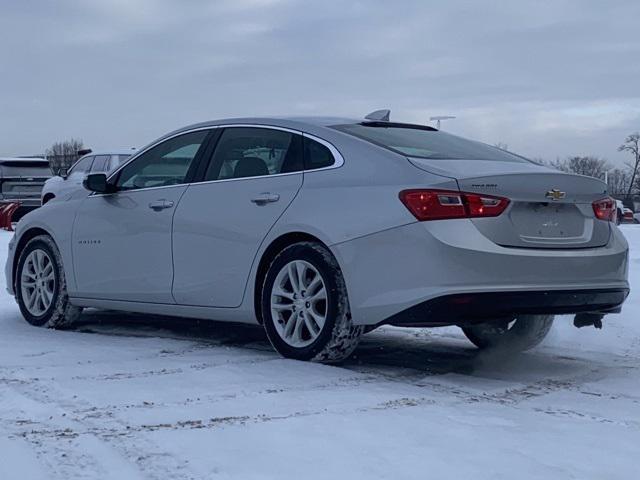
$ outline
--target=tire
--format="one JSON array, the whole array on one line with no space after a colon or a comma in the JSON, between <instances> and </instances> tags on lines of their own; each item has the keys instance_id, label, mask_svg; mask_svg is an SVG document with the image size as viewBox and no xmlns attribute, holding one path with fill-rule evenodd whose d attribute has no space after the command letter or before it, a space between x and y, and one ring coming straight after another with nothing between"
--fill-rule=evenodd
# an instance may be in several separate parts
<instances>
[{"instance_id":1,"label":"tire","mask_svg":"<svg viewBox=\"0 0 640 480\"><path fill-rule=\"evenodd\" d=\"M485 323L462 328L463 332L472 343L481 349L493 349L515 351L526 351L540 344L548 334L553 324L554 315L522 315L515 318L512 322L499 324Z\"/></svg>"},{"instance_id":2,"label":"tire","mask_svg":"<svg viewBox=\"0 0 640 480\"><path fill-rule=\"evenodd\" d=\"M268 337L275 350L285 358L330 363L337 363L347 358L355 349L365 328L352 324L345 282L337 262L331 253L322 245L312 242L300 242L285 248L272 262L265 276L261 293L261 303L263 323ZM291 280L292 276L299 285L295 287ZM320 287L316 282L320 278Z\"/></svg>"},{"instance_id":3,"label":"tire","mask_svg":"<svg viewBox=\"0 0 640 480\"><path fill-rule=\"evenodd\" d=\"M28 323L35 326L50 328L68 328L79 316L82 309L70 304L67 292L65 276L61 256L55 243L47 234L32 238L20 253L16 273L16 299L23 316ZM41 293L38 300L38 295L33 291L39 289ZM38 267L40 271L40 277L37 272ZM37 268L34 263L40 263Z\"/></svg>"}]
</instances>

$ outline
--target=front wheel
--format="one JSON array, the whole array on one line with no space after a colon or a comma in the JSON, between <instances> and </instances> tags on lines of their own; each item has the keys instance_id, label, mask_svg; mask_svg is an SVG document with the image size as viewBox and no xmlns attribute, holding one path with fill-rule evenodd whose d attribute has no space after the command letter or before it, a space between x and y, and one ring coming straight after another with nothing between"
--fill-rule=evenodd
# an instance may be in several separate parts
<instances>
[{"instance_id":1,"label":"front wheel","mask_svg":"<svg viewBox=\"0 0 640 480\"><path fill-rule=\"evenodd\" d=\"M55 243L49 236L41 235L30 240L20 254L17 267L16 280L16 298L23 316L31 325L53 328L63 328L68 326L81 314L81 309L70 304L67 293L66 282L61 256Z\"/></svg>"},{"instance_id":2,"label":"front wheel","mask_svg":"<svg viewBox=\"0 0 640 480\"><path fill-rule=\"evenodd\" d=\"M346 288L340 269L333 255L322 245L311 242L300 242L284 249L272 262L266 275L262 290L261 303L264 326L268 337L276 351L286 358L317 361L324 363L337 363L348 357L356 347L364 328L352 324Z\"/></svg>"},{"instance_id":3,"label":"front wheel","mask_svg":"<svg viewBox=\"0 0 640 480\"><path fill-rule=\"evenodd\" d=\"M484 323L461 328L471 343L482 349L500 349L516 351L525 351L534 347L542 342L551 329L554 319L554 315L519 315L509 321L494 323Z\"/></svg>"}]
</instances>

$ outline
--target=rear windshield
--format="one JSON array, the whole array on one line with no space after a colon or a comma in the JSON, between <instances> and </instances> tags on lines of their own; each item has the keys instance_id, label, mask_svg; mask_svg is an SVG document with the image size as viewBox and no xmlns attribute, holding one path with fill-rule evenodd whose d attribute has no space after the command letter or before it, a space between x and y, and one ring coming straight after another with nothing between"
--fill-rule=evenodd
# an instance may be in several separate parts
<instances>
[{"instance_id":1,"label":"rear windshield","mask_svg":"<svg viewBox=\"0 0 640 480\"><path fill-rule=\"evenodd\" d=\"M339 125L334 128L406 156L433 159L471 159L513 162L530 163L528 159L480 142L469 140L426 127L412 126L386 126L380 123L373 124L353 124Z\"/></svg>"}]
</instances>

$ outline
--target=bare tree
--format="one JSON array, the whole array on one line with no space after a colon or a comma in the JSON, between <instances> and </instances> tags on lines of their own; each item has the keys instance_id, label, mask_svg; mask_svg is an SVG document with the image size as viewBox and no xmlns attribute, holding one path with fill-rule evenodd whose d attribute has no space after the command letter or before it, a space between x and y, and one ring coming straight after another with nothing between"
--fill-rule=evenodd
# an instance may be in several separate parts
<instances>
[{"instance_id":1,"label":"bare tree","mask_svg":"<svg viewBox=\"0 0 640 480\"><path fill-rule=\"evenodd\" d=\"M630 195L632 190L635 186L638 169L640 165L640 133L636 132L628 136L623 144L618 147L618 151L629 151L634 157L634 161L627 163L631 171L631 177L628 188L627 194Z\"/></svg>"},{"instance_id":2,"label":"bare tree","mask_svg":"<svg viewBox=\"0 0 640 480\"><path fill-rule=\"evenodd\" d=\"M607 160L592 156L574 156L563 160L557 159L548 163L549 166L565 172L589 176L597 178L604 179L605 175L611 168Z\"/></svg>"},{"instance_id":3,"label":"bare tree","mask_svg":"<svg viewBox=\"0 0 640 480\"><path fill-rule=\"evenodd\" d=\"M79 139L70 139L63 141L54 143L50 148L45 151L46 155L49 160L50 169L57 175L63 169L68 169L78 158L78 151L83 149L83 142Z\"/></svg>"},{"instance_id":4,"label":"bare tree","mask_svg":"<svg viewBox=\"0 0 640 480\"><path fill-rule=\"evenodd\" d=\"M607 180L609 193L613 195L623 196L626 195L630 184L630 173L629 171L617 168L614 168L608 172L608 176Z\"/></svg>"}]
</instances>

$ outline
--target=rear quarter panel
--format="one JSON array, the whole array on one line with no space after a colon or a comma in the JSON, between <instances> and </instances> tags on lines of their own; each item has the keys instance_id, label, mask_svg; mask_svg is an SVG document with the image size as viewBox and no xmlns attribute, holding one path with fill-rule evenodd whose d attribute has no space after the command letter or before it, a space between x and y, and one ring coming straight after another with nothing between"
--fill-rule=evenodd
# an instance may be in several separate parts
<instances>
[{"instance_id":1,"label":"rear quarter panel","mask_svg":"<svg viewBox=\"0 0 640 480\"><path fill-rule=\"evenodd\" d=\"M429 187L447 189L458 189L454 179L420 170L411 165L405 157L339 132L329 132L321 137L334 145L344 159L344 164L338 168L305 172L303 185L295 200L276 225L271 234L277 235L290 231L313 232L327 244L330 245L417 221L399 200L399 192L404 189Z\"/></svg>"}]
</instances>

